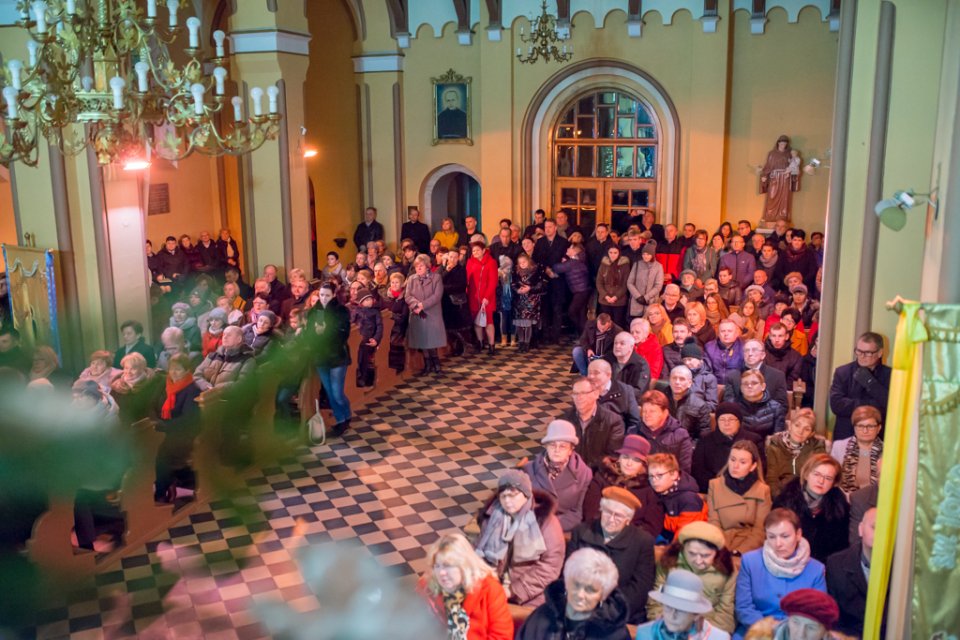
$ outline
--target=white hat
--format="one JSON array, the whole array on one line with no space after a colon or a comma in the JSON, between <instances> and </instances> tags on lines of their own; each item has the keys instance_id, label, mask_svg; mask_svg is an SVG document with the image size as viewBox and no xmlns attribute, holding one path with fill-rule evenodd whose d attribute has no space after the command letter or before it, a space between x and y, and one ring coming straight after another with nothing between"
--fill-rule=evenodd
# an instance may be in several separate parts
<instances>
[{"instance_id":1,"label":"white hat","mask_svg":"<svg viewBox=\"0 0 960 640\"><path fill-rule=\"evenodd\" d=\"M703 582L695 573L682 569L674 569L668 575L664 585L658 590L649 591L649 597L660 603L681 611L697 614L705 614L713 611L713 606L703 595Z\"/></svg>"},{"instance_id":2,"label":"white hat","mask_svg":"<svg viewBox=\"0 0 960 640\"><path fill-rule=\"evenodd\" d=\"M554 420L548 424L546 435L541 439L541 444L545 445L551 442L559 441L562 442L569 442L575 446L579 443L579 439L576 434L576 429L573 424L565 420Z\"/></svg>"}]
</instances>

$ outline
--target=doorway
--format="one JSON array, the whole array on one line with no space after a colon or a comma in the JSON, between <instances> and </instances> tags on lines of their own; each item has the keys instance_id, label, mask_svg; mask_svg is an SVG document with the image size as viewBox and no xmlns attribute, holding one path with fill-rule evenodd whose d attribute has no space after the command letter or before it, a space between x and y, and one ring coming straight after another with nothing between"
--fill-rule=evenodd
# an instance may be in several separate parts
<instances>
[{"instance_id":1,"label":"doorway","mask_svg":"<svg viewBox=\"0 0 960 640\"><path fill-rule=\"evenodd\" d=\"M455 228L462 234L465 232L464 219L469 216L476 218L478 223L478 228L482 228L481 209L481 186L474 176L462 171L451 171L441 176L433 185L429 195L429 201L425 201L425 205L429 207L425 220L431 227L434 233L439 230L441 221L448 216L453 220Z\"/></svg>"}]
</instances>

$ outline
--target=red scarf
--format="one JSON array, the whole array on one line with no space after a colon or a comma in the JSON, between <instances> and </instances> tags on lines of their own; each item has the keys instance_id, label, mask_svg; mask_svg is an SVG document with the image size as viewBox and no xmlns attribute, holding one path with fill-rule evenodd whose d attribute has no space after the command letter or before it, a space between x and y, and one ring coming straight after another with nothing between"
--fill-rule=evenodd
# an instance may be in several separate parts
<instances>
[{"instance_id":1,"label":"red scarf","mask_svg":"<svg viewBox=\"0 0 960 640\"><path fill-rule=\"evenodd\" d=\"M166 398L161 410L161 418L169 421L172 417L172 412L175 406L176 393L177 394L193 383L192 377L188 374L178 382L173 382L171 378L166 378Z\"/></svg>"}]
</instances>

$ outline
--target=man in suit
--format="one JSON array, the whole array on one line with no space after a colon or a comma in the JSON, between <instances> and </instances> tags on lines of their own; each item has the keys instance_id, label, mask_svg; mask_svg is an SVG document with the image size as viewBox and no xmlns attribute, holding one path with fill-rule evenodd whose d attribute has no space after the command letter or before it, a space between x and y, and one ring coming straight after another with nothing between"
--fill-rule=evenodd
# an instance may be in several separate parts
<instances>
[{"instance_id":1,"label":"man in suit","mask_svg":"<svg viewBox=\"0 0 960 640\"><path fill-rule=\"evenodd\" d=\"M402 223L400 240L408 239L412 240L417 248L419 253L428 253L431 236L429 227L420 221L421 212L415 207L411 207L408 212L408 222Z\"/></svg>"},{"instance_id":2,"label":"man in suit","mask_svg":"<svg viewBox=\"0 0 960 640\"><path fill-rule=\"evenodd\" d=\"M544 236L537 241L534 248L532 259L543 271L547 282L546 295L541 307L544 318L544 339L547 343L556 342L560 336L562 317L565 310L566 288L565 279L558 274L554 273L551 266L561 262L566 253L568 243L566 239L559 235L556 222L549 218L544 224Z\"/></svg>"},{"instance_id":3,"label":"man in suit","mask_svg":"<svg viewBox=\"0 0 960 640\"><path fill-rule=\"evenodd\" d=\"M787 388L785 376L783 372L765 363L766 353L763 343L758 340L748 340L743 347L743 354L744 364L740 371L729 371L724 379L723 402L739 402L742 396L740 386L742 372L752 369L759 371L764 377L770 397L787 407Z\"/></svg>"},{"instance_id":4,"label":"man in suit","mask_svg":"<svg viewBox=\"0 0 960 640\"><path fill-rule=\"evenodd\" d=\"M462 108L460 92L457 88L451 87L443 91L443 109L437 116L437 137L441 139L458 139L467 137L467 114Z\"/></svg>"},{"instance_id":5,"label":"man in suit","mask_svg":"<svg viewBox=\"0 0 960 640\"><path fill-rule=\"evenodd\" d=\"M828 592L836 601L840 611L840 618L834 629L848 635L859 637L863 634L864 620L876 520L877 508L871 508L865 514L859 526L861 542L828 557L826 563L826 576Z\"/></svg>"},{"instance_id":6,"label":"man in suit","mask_svg":"<svg viewBox=\"0 0 960 640\"><path fill-rule=\"evenodd\" d=\"M854 436L853 428L850 418L855 408L865 405L875 406L885 419L892 369L882 363L883 351L883 339L879 334L872 332L865 332L857 341L855 349L855 361L842 366L835 370L830 391L830 409L836 416L836 423L834 429L834 441ZM883 437L882 429L879 436Z\"/></svg>"}]
</instances>

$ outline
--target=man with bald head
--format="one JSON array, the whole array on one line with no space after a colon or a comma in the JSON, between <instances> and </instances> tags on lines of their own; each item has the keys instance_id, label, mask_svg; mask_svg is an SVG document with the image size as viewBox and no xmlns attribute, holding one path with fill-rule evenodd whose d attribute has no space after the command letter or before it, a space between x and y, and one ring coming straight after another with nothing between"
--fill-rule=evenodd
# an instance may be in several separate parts
<instances>
[{"instance_id":1,"label":"man with bald head","mask_svg":"<svg viewBox=\"0 0 960 640\"><path fill-rule=\"evenodd\" d=\"M624 422L627 431L635 430L640 424L639 406L633 389L625 383L612 379L612 367L608 361L601 359L596 359L589 364L587 378L592 382L599 393L599 404L620 415Z\"/></svg>"},{"instance_id":2,"label":"man with bald head","mask_svg":"<svg viewBox=\"0 0 960 640\"><path fill-rule=\"evenodd\" d=\"M611 352L603 357L612 366L612 378L628 385L633 389L638 403L640 398L649 388L651 376L650 368L646 361L634 351L635 341L631 333L622 331L615 336Z\"/></svg>"},{"instance_id":3,"label":"man with bald head","mask_svg":"<svg viewBox=\"0 0 960 640\"><path fill-rule=\"evenodd\" d=\"M784 407L788 406L787 401L787 387L784 373L765 363L766 351L763 343L758 340L747 340L743 346L743 366L738 370L728 371L725 377L721 380L724 385L723 402L740 402L741 398L740 381L742 372L752 369L758 371L764 376L767 390L771 397L781 403Z\"/></svg>"},{"instance_id":4,"label":"man with bald head","mask_svg":"<svg viewBox=\"0 0 960 640\"><path fill-rule=\"evenodd\" d=\"M615 456L625 437L625 430L623 421L619 415L608 408L599 405L599 391L588 378L582 377L575 381L571 390L572 406L559 418L573 424L576 429L579 442L575 449L592 470L596 471L602 463L605 456Z\"/></svg>"}]
</instances>

